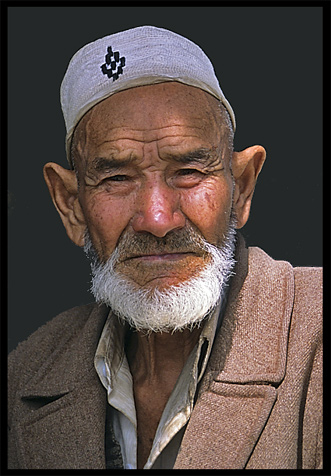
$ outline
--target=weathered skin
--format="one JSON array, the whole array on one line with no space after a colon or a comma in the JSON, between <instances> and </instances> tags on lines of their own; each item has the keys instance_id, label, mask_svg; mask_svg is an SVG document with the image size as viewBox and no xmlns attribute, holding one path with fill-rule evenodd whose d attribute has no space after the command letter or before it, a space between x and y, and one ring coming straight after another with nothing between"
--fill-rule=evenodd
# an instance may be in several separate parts
<instances>
[{"instance_id":1,"label":"weathered skin","mask_svg":"<svg viewBox=\"0 0 331 476\"><path fill-rule=\"evenodd\" d=\"M221 121L216 99L199 89L177 83L164 83L156 85L140 87L117 93L92 108L81 120L75 132L76 153L75 159L79 180L78 186L75 173L52 163L46 164L44 173L50 192L71 240L79 246L84 246L84 234L87 227L100 259L105 261L114 250L123 232L142 235L149 234L160 238L191 223L211 244L220 245L229 224L232 204L237 220L237 227L241 228L247 221L256 180L265 159L265 150L259 145L240 152L233 152L230 170L230 157L221 155L221 144L225 139L224 126ZM169 334L132 334L128 354L128 359L133 377L138 426L138 467L143 467L149 455L156 429L166 403L187 358L197 341L200 329ZM117 270L126 275L139 286L164 289L184 281L198 272L208 259L204 254L176 249L170 246L159 253L156 248L146 250L135 256L124 256Z\"/></svg>"}]
</instances>

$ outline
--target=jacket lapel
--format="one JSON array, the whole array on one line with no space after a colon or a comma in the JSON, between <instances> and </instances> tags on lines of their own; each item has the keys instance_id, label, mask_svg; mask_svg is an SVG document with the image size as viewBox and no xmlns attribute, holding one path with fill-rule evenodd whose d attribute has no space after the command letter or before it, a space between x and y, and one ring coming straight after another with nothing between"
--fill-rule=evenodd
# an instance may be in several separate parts
<instances>
[{"instance_id":1,"label":"jacket lapel","mask_svg":"<svg viewBox=\"0 0 331 476\"><path fill-rule=\"evenodd\" d=\"M99 380L93 366L95 349L108 312L105 307L95 307L80 333L69 342L58 348L41 367L36 375L21 392L21 400L26 410L18 425L18 447L24 468L66 469L70 468L85 469L105 469L105 427L106 393ZM56 456L61 454L61 460Z\"/></svg>"},{"instance_id":2,"label":"jacket lapel","mask_svg":"<svg viewBox=\"0 0 331 476\"><path fill-rule=\"evenodd\" d=\"M84 469L103 469L105 458L104 444L105 438L105 410L106 398L105 391L98 382L92 383L92 378L90 384L82 383L82 388L76 388L68 393L43 397L25 398L25 403L27 407L37 406L35 412L27 412L25 417L20 421L17 433L22 451L21 457L25 468L65 469L71 468ZM58 457L59 453L61 457L60 462Z\"/></svg>"},{"instance_id":3,"label":"jacket lapel","mask_svg":"<svg viewBox=\"0 0 331 476\"><path fill-rule=\"evenodd\" d=\"M176 469L240 469L244 468L269 415L277 395L276 389L271 386L263 385L246 385L226 384L219 382L214 382L208 391L204 392L197 402L183 439L181 448L174 467Z\"/></svg>"},{"instance_id":4,"label":"jacket lapel","mask_svg":"<svg viewBox=\"0 0 331 476\"><path fill-rule=\"evenodd\" d=\"M213 351L200 388L198 399L189 421L175 465L174 469L244 469L257 441L267 421L277 397L277 387L285 375L287 344L288 333L294 298L294 282L292 266L285 262L276 262L258 248L251 248L248 255L241 242L237 252L238 267L229 292L228 304L220 331L215 341Z\"/></svg>"}]
</instances>

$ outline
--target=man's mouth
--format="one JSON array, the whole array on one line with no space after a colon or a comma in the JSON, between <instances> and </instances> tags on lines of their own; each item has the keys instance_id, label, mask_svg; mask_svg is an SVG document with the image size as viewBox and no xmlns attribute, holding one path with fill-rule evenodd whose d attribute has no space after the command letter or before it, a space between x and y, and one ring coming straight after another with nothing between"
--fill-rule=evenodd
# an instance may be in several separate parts
<instances>
[{"instance_id":1,"label":"man's mouth","mask_svg":"<svg viewBox=\"0 0 331 476\"><path fill-rule=\"evenodd\" d=\"M164 253L157 253L143 254L133 255L126 258L125 261L131 260L152 261L175 261L180 260L186 258L190 256L196 255L196 253L190 252L182 252L168 253L162 252Z\"/></svg>"}]
</instances>

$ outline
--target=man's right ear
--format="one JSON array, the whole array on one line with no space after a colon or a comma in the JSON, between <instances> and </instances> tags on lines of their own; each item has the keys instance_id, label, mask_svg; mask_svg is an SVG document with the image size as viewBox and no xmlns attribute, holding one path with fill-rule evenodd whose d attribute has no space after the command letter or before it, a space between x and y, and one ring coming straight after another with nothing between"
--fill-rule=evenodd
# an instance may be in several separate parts
<instances>
[{"instance_id":1,"label":"man's right ear","mask_svg":"<svg viewBox=\"0 0 331 476\"><path fill-rule=\"evenodd\" d=\"M69 237L76 245L81 247L84 246L84 238L86 227L86 221L80 204L78 198L78 185L75 171L65 169L56 163L47 163L43 168L44 177L54 204L61 218Z\"/></svg>"}]
</instances>

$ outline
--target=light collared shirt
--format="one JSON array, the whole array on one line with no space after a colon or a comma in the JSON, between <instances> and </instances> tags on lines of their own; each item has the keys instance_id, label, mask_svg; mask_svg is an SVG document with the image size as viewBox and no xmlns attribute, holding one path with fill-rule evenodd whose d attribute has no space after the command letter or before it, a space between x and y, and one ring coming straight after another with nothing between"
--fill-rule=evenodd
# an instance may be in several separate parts
<instances>
[{"instance_id":1,"label":"light collared shirt","mask_svg":"<svg viewBox=\"0 0 331 476\"><path fill-rule=\"evenodd\" d=\"M123 324L110 312L99 341L94 361L95 367L101 381L107 392L108 401L111 406L111 418L115 437L121 446L124 469L137 469L137 424L133 390L133 380L125 353L124 344L125 335L128 329L127 325ZM156 432L150 454L143 469L171 469L174 465L186 425L192 413L197 386L203 375L209 358L217 329L220 323L220 305L218 305L204 324L198 341L188 358L165 407Z\"/></svg>"}]
</instances>

